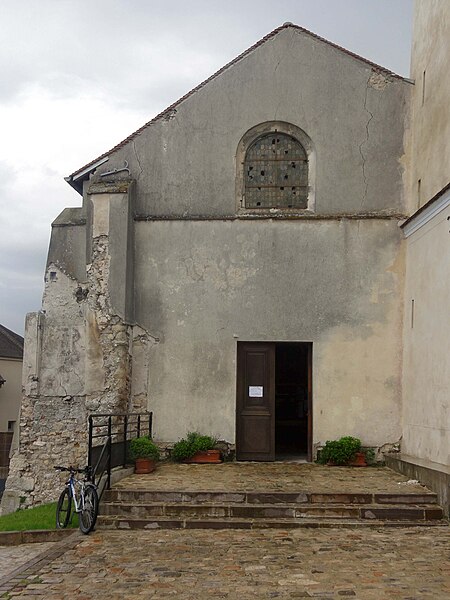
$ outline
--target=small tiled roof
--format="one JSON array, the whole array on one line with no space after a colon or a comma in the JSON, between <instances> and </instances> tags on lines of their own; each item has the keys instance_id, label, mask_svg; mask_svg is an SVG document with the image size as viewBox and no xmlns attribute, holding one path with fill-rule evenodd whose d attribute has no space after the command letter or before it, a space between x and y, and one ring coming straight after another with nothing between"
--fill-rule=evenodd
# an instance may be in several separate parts
<instances>
[{"instance_id":1,"label":"small tiled roof","mask_svg":"<svg viewBox=\"0 0 450 600\"><path fill-rule=\"evenodd\" d=\"M408 225L411 221L424 212L433 204L439 200L446 192L450 190L450 182L436 194L433 197L417 210L407 219L401 224L401 229Z\"/></svg>"},{"instance_id":2,"label":"small tiled roof","mask_svg":"<svg viewBox=\"0 0 450 600\"><path fill-rule=\"evenodd\" d=\"M338 45L323 38L300 26L290 23L285 23L268 34L224 66L204 81L194 88L126 138L111 149L77 170L65 179L66 181L81 192L81 188L74 184L74 180L79 174L93 166L113 152L123 147L141 133L148 127L169 114L181 103L232 66L248 55L256 49L285 29L290 28L305 34L330 46L370 66L377 71L391 77L406 81L410 81L409 80Z\"/></svg>"},{"instance_id":3,"label":"small tiled roof","mask_svg":"<svg viewBox=\"0 0 450 600\"><path fill-rule=\"evenodd\" d=\"M23 358L23 351L24 341L23 337L17 334L0 324L0 358Z\"/></svg>"}]
</instances>

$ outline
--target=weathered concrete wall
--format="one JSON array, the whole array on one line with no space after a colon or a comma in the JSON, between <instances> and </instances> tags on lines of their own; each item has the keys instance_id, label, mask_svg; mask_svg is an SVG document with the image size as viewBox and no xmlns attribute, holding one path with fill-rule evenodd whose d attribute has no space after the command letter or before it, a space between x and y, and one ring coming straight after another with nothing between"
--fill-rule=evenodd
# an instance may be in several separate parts
<instances>
[{"instance_id":1,"label":"weathered concrete wall","mask_svg":"<svg viewBox=\"0 0 450 600\"><path fill-rule=\"evenodd\" d=\"M411 70L411 76L415 81L415 87L412 99L412 120L413 126L409 164L409 194L411 212L423 205L450 182L450 111L449 107L450 89L450 69L448 68L450 56L450 3L446 0L416 0L415 7Z\"/></svg>"},{"instance_id":2,"label":"weathered concrete wall","mask_svg":"<svg viewBox=\"0 0 450 600\"><path fill-rule=\"evenodd\" d=\"M66 208L62 212L52 224L52 231L47 260L47 268L52 264L56 264L63 270L82 283L86 280L86 222L85 211L81 208Z\"/></svg>"},{"instance_id":3,"label":"weathered concrete wall","mask_svg":"<svg viewBox=\"0 0 450 600\"><path fill-rule=\"evenodd\" d=\"M335 215L397 215L406 212L402 191L405 127L412 84L377 72L368 65L308 35L288 28L253 51L110 156L92 181L100 181L100 173L122 167L125 159L136 182L135 214L151 222L137 221L135 236L135 320L161 338L149 364L149 407L155 411L155 434L170 442L194 427L206 430L233 441L235 422L236 339L314 341L314 440L318 441L352 432L374 446L399 440L402 260L399 234L395 220L333 221ZM224 218L239 213L240 198L237 180L240 141L250 129L267 122L287 123L301 129L309 139L314 157L314 214L331 217L322 221L188 221L192 217ZM163 217L176 220L155 222L150 220ZM349 347L349 360L342 354Z\"/></svg>"},{"instance_id":4,"label":"weathered concrete wall","mask_svg":"<svg viewBox=\"0 0 450 600\"><path fill-rule=\"evenodd\" d=\"M403 191L405 133L412 84L383 74L316 39L287 28L177 106L110 157L98 172L120 168L126 160L136 181L136 206L135 259L135 320L161 338L149 364L149 407L155 411L155 436L171 442L191 428L203 429L233 442L235 433L236 340L312 341L314 345L314 442L352 432L372 446L396 441L400 438L401 308L403 265L400 234L395 220L347 221L332 218L341 215L396 215L406 213ZM240 143L246 133L262 123L292 124L307 135L314 157L314 215L331 218L320 221L235 221L219 218L240 214L239 177ZM279 217L283 211L271 209L270 214Z\"/></svg>"},{"instance_id":5,"label":"weathered concrete wall","mask_svg":"<svg viewBox=\"0 0 450 600\"><path fill-rule=\"evenodd\" d=\"M173 112L144 130L140 135L113 154L99 172L122 167L124 160L128 161L132 176L137 182L136 213L148 215L230 215L236 212L235 178L237 169L235 159L239 141L250 128L265 122L282 121L296 125L310 137L316 153L316 213L327 214L361 213L376 211L404 213L402 182L404 121L412 85L400 79L387 77L373 71L370 66L306 34L287 27L180 104Z\"/></svg>"},{"instance_id":6,"label":"weathered concrete wall","mask_svg":"<svg viewBox=\"0 0 450 600\"><path fill-rule=\"evenodd\" d=\"M400 439L401 320L401 304L404 268L400 233L395 220L345 220L260 222L224 221L204 222L181 221L139 222L136 227L136 280L141 283L136 289L136 319L161 338L150 363L149 405L155 413L155 435L159 439L171 442L192 429L207 431L233 442L235 434L236 341L240 340L255 341L313 341L313 426L315 443L350 433L362 437L364 444L377 446Z\"/></svg>"}]
</instances>

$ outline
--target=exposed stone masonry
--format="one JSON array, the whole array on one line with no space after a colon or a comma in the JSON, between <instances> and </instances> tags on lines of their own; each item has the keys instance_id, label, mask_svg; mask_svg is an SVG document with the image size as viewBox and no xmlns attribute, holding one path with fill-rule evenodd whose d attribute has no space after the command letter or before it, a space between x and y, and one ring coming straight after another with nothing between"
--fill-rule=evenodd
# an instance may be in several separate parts
<instances>
[{"instance_id":1,"label":"exposed stone masonry","mask_svg":"<svg viewBox=\"0 0 450 600\"><path fill-rule=\"evenodd\" d=\"M53 465L85 465L87 458L87 418L91 413L112 413L141 412L147 409L149 351L156 341L143 327L127 322L123 314L113 306L110 293L112 261L109 243L109 219L104 217L105 196L102 192L103 203L96 209L95 198L92 203L93 218L100 222L93 228L90 262L86 267L86 281L79 281L59 264L49 263L46 275L42 311L28 315L26 324L23 387L24 393L20 417L20 444L11 460L10 471L0 509L5 513L27 506L56 499L60 493L63 476L54 471ZM112 192L106 200L110 204L115 200Z\"/></svg>"}]
</instances>

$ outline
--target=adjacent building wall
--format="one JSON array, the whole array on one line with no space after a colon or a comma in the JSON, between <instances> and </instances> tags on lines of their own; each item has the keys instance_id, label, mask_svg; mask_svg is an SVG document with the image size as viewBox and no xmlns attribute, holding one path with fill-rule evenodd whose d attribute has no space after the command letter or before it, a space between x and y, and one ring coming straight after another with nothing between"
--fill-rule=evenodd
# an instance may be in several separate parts
<instances>
[{"instance_id":1,"label":"adjacent building wall","mask_svg":"<svg viewBox=\"0 0 450 600\"><path fill-rule=\"evenodd\" d=\"M420 215L410 223L407 233L406 313L404 334L403 433L402 452L417 457L445 465L450 465L450 335L449 318L450 296L450 190L440 200L448 205L422 225L418 224Z\"/></svg>"},{"instance_id":2,"label":"adjacent building wall","mask_svg":"<svg viewBox=\"0 0 450 600\"><path fill-rule=\"evenodd\" d=\"M406 238L406 263L407 267L405 297L403 391L403 433L402 452L409 456L437 463L433 468L444 469L443 465L450 465L450 414L449 401L450 379L450 330L449 326L450 286L450 193L448 187L450 179L450 4L447 0L416 0L415 11L412 64L412 76L416 81L412 98L413 107L411 132L412 140L407 164L410 183L410 203L413 211L420 206L424 207L411 217L403 228ZM417 181L421 180L419 200Z\"/></svg>"},{"instance_id":3,"label":"adjacent building wall","mask_svg":"<svg viewBox=\"0 0 450 600\"><path fill-rule=\"evenodd\" d=\"M411 78L416 80L412 100L412 121L411 154L409 164L409 191L410 213L427 202L450 182L450 111L449 107L450 89L449 49L450 31L450 3L446 0L415 0L415 7L411 67Z\"/></svg>"},{"instance_id":4,"label":"adjacent building wall","mask_svg":"<svg viewBox=\"0 0 450 600\"><path fill-rule=\"evenodd\" d=\"M8 421L17 422L22 395L22 359L6 358L0 358L0 374L6 381L4 385L0 386L0 431L4 432L8 431Z\"/></svg>"}]
</instances>

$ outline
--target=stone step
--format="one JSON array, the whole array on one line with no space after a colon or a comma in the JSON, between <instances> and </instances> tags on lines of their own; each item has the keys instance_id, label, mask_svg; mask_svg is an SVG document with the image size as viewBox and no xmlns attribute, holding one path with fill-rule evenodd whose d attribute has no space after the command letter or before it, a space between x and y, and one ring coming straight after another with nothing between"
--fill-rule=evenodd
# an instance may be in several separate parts
<instances>
[{"instance_id":1,"label":"stone step","mask_svg":"<svg viewBox=\"0 0 450 600\"><path fill-rule=\"evenodd\" d=\"M254 529L273 528L282 529L305 528L337 528L398 527L439 526L448 528L448 522L439 520L425 521L388 520L384 521L377 519L341 519L325 518L321 519L309 518L290 519L286 518L272 519L247 519L239 518L203 519L172 519L168 517L163 517L143 519L124 517L99 515L96 525L98 529L116 529L120 530L141 529L153 530L158 529Z\"/></svg>"},{"instance_id":2,"label":"stone step","mask_svg":"<svg viewBox=\"0 0 450 600\"><path fill-rule=\"evenodd\" d=\"M100 509L101 514L107 516L122 516L134 518L170 517L179 519L204 518L242 518L251 519L290 518L295 519L307 517L343 519L367 519L423 521L439 520L443 518L443 512L441 507L432 504L410 505L387 505L373 504L369 505L325 504L229 504L207 503L199 504L177 503L141 503L110 502L101 504Z\"/></svg>"},{"instance_id":3,"label":"stone step","mask_svg":"<svg viewBox=\"0 0 450 600\"><path fill-rule=\"evenodd\" d=\"M317 493L304 491L292 492L261 491L249 492L217 491L168 491L121 489L112 489L104 493L103 502L150 503L154 502L165 503L179 503L200 504L205 503L246 504L352 504L360 505L375 504L401 505L414 504L437 504L437 495L433 493L411 493L407 494L377 493Z\"/></svg>"}]
</instances>

